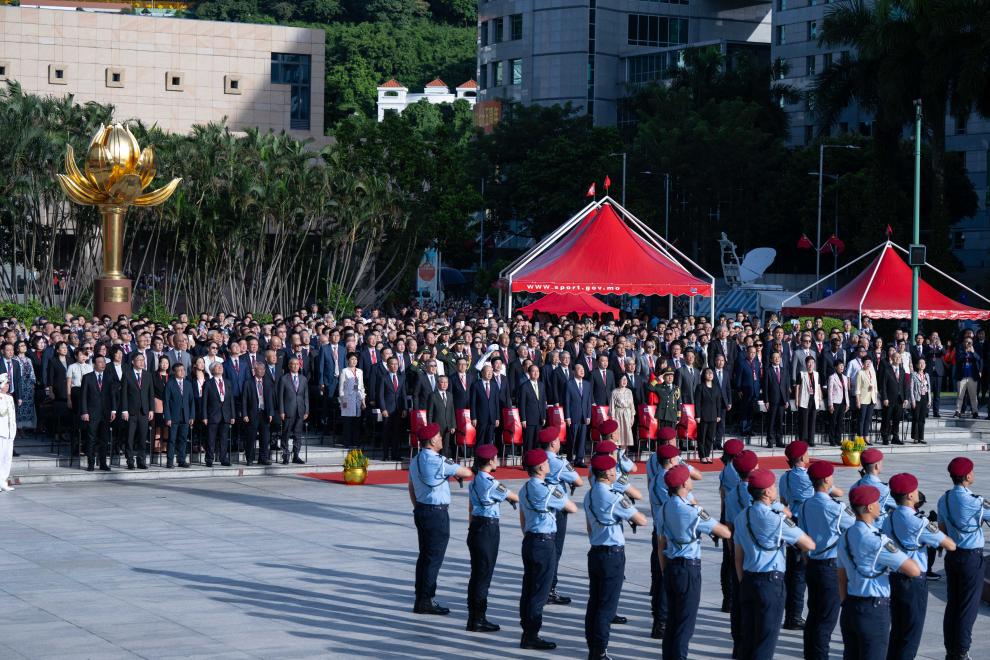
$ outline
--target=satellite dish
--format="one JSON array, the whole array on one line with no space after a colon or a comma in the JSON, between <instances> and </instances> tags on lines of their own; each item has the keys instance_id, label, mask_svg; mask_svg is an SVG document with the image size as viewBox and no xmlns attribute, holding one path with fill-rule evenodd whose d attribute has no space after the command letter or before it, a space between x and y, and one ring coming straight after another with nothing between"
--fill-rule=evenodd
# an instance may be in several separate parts
<instances>
[{"instance_id":1,"label":"satellite dish","mask_svg":"<svg viewBox=\"0 0 990 660\"><path fill-rule=\"evenodd\" d=\"M771 248L757 248L745 254L739 269L739 277L742 282L753 282L761 277L774 261L777 252Z\"/></svg>"}]
</instances>

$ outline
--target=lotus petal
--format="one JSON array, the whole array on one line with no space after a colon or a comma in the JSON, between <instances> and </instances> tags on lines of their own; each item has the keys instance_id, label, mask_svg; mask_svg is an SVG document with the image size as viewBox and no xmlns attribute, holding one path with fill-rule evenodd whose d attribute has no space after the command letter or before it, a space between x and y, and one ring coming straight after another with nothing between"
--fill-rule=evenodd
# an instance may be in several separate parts
<instances>
[{"instance_id":1,"label":"lotus petal","mask_svg":"<svg viewBox=\"0 0 990 660\"><path fill-rule=\"evenodd\" d=\"M108 191L113 182L114 164L110 151L104 146L95 142L89 148L84 165L84 169L88 178L98 190L104 193Z\"/></svg>"},{"instance_id":2,"label":"lotus petal","mask_svg":"<svg viewBox=\"0 0 990 660\"><path fill-rule=\"evenodd\" d=\"M156 173L154 154L153 148L147 147L142 151L136 167L136 171L141 178L142 185L142 189L148 186L154 178Z\"/></svg>"},{"instance_id":3,"label":"lotus petal","mask_svg":"<svg viewBox=\"0 0 990 660\"><path fill-rule=\"evenodd\" d=\"M172 195L182 179L176 178L163 187L143 195L139 197L132 202L134 206L156 206L161 204L165 201Z\"/></svg>"},{"instance_id":4,"label":"lotus petal","mask_svg":"<svg viewBox=\"0 0 990 660\"><path fill-rule=\"evenodd\" d=\"M114 124L110 131L107 141L107 146L113 163L118 172L118 176L131 173L136 165L139 155L139 149L133 136L121 124Z\"/></svg>"},{"instance_id":5,"label":"lotus petal","mask_svg":"<svg viewBox=\"0 0 990 660\"><path fill-rule=\"evenodd\" d=\"M57 178L61 188L70 199L78 204L87 205L96 205L104 202L105 198L92 188L86 187L82 187L79 183L64 175L58 173Z\"/></svg>"},{"instance_id":6,"label":"lotus petal","mask_svg":"<svg viewBox=\"0 0 990 660\"><path fill-rule=\"evenodd\" d=\"M104 126L102 124L92 138L87 148L90 148L96 144L105 145L106 132L109 130L110 126Z\"/></svg>"},{"instance_id":7,"label":"lotus petal","mask_svg":"<svg viewBox=\"0 0 990 660\"><path fill-rule=\"evenodd\" d=\"M90 185L89 181L86 177L79 169L75 161L74 150L72 146L68 145L65 159L66 173L67 176L78 183L83 187L86 187Z\"/></svg>"},{"instance_id":8,"label":"lotus petal","mask_svg":"<svg viewBox=\"0 0 990 660\"><path fill-rule=\"evenodd\" d=\"M132 173L121 176L112 186L109 191L109 198L112 203L125 204L131 203L141 192L141 179L137 174Z\"/></svg>"}]
</instances>

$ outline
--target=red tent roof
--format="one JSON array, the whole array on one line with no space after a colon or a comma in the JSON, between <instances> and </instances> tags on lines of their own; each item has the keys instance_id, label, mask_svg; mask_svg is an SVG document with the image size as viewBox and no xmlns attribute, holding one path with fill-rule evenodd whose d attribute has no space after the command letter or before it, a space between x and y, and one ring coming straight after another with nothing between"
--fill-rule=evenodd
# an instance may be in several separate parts
<instances>
[{"instance_id":1,"label":"red tent roof","mask_svg":"<svg viewBox=\"0 0 990 660\"><path fill-rule=\"evenodd\" d=\"M891 243L887 243L881 252L862 273L832 295L824 299L807 305L786 307L782 310L783 314L844 316L860 314L877 319L894 319L911 318L912 278L912 269L901 257ZM923 280L919 280L919 319L990 319L990 311L974 308L953 300L939 292Z\"/></svg>"},{"instance_id":2,"label":"red tent roof","mask_svg":"<svg viewBox=\"0 0 990 660\"><path fill-rule=\"evenodd\" d=\"M565 238L518 271L512 278L511 291L550 292L620 293L636 295L712 295L712 284L696 277L633 231L617 214L610 204L606 203L592 211L571 230Z\"/></svg>"},{"instance_id":3,"label":"red tent roof","mask_svg":"<svg viewBox=\"0 0 990 660\"><path fill-rule=\"evenodd\" d=\"M617 319L619 315L619 310L604 303L590 294L582 293L549 293L538 300L516 310L530 316L537 312L542 312L558 316L563 316L575 312L580 315L586 315L610 313Z\"/></svg>"}]
</instances>

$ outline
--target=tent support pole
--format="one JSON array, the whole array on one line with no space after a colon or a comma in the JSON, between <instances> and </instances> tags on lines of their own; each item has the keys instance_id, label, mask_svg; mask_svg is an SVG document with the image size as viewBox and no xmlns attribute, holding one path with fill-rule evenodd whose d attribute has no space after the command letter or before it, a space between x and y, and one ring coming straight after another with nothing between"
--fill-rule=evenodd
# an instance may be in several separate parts
<instances>
[{"instance_id":1,"label":"tent support pole","mask_svg":"<svg viewBox=\"0 0 990 660\"><path fill-rule=\"evenodd\" d=\"M673 318L673 297L672 293L668 297L668 322Z\"/></svg>"},{"instance_id":2,"label":"tent support pole","mask_svg":"<svg viewBox=\"0 0 990 660\"><path fill-rule=\"evenodd\" d=\"M829 274L785 299L780 302L782 309L788 301L796 297L799 298L801 294L815 287L815 286L831 277L840 271L845 269L861 260L874 252L878 249L885 246L886 242L873 248L862 255L844 265L834 272Z\"/></svg>"},{"instance_id":3,"label":"tent support pole","mask_svg":"<svg viewBox=\"0 0 990 660\"><path fill-rule=\"evenodd\" d=\"M501 272L500 276L505 277L507 273L515 274L516 272L542 253L563 234L570 230L574 225L581 221L591 209L595 208L600 204L597 202L593 202L589 204L542 240L534 247L519 257Z\"/></svg>"},{"instance_id":4,"label":"tent support pole","mask_svg":"<svg viewBox=\"0 0 990 660\"><path fill-rule=\"evenodd\" d=\"M885 250L877 261L876 266L865 288L859 304L859 320L860 324L857 329L862 329L862 309L863 303L871 288L886 252ZM889 241L884 244L885 249Z\"/></svg>"}]
</instances>

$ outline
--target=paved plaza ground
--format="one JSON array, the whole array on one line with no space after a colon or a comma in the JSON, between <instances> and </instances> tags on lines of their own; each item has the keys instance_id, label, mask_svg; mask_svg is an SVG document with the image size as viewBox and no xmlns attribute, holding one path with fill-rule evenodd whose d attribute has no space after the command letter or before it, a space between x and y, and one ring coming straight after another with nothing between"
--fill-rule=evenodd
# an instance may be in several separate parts
<instances>
[{"instance_id":1,"label":"paved plaza ground","mask_svg":"<svg viewBox=\"0 0 990 660\"><path fill-rule=\"evenodd\" d=\"M451 543L441 575L438 600L453 609L449 617L425 617L411 614L416 537L405 485L349 487L296 476L28 485L0 497L0 658L292 658L315 657L419 658L527 658L539 655L519 649L517 609L521 575L520 533L514 511L504 507L501 548L488 615L504 629L493 635L465 633L465 591L469 570L466 536L466 492L454 488ZM614 627L610 653L617 658L658 658L660 642L649 639L649 532L627 533L627 576L619 609L630 624ZM551 657L584 658L583 619L587 592L586 565L587 539L582 518L572 518L562 561L560 592L575 598L571 606L546 608L544 635L560 645ZM718 549L706 541L703 551L704 590L692 658L729 658L728 619L719 609ZM932 504L948 486L945 466L951 453L892 455L885 466L886 476L905 469L916 473ZM933 582L921 658L943 658L941 623L945 592L944 582ZM778 647L778 658L801 658L801 635L783 630ZM717 510L716 475L708 473L697 489L698 500L710 510ZM973 650L990 648L989 608L983 607L975 628ZM978 454L976 492L990 493L990 455ZM836 482L845 489L858 477L852 469L839 469ZM832 656L841 657L841 641L836 630ZM634 481L645 491L645 477L637 475Z\"/></svg>"}]
</instances>

